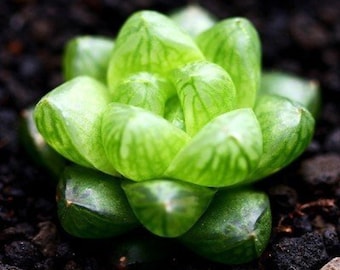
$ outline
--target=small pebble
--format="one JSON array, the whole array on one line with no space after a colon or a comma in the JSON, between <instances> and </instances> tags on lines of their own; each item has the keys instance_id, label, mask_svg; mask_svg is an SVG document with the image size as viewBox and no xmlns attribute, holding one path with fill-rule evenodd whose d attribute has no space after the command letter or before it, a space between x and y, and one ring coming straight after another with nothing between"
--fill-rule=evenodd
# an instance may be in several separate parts
<instances>
[{"instance_id":1,"label":"small pebble","mask_svg":"<svg viewBox=\"0 0 340 270\"><path fill-rule=\"evenodd\" d=\"M325 149L331 152L340 153L340 128L338 128L333 131L326 137L325 144Z\"/></svg>"},{"instance_id":2,"label":"small pebble","mask_svg":"<svg viewBox=\"0 0 340 270\"><path fill-rule=\"evenodd\" d=\"M300 173L302 174L304 180L308 183L315 186L316 185L324 184L328 185L332 185L339 182L340 176L340 155L334 154L324 154L305 160L302 164L300 169Z\"/></svg>"},{"instance_id":3,"label":"small pebble","mask_svg":"<svg viewBox=\"0 0 340 270\"><path fill-rule=\"evenodd\" d=\"M318 269L315 267L320 267L323 263L327 261L329 256L328 255L321 235L317 233L307 233L300 237L285 237L281 239L277 243L273 245L273 249L270 256L274 266L275 266L275 270L300 269Z\"/></svg>"},{"instance_id":4,"label":"small pebble","mask_svg":"<svg viewBox=\"0 0 340 270\"><path fill-rule=\"evenodd\" d=\"M340 268L340 257L336 257L334 258L320 269L321 270L339 270Z\"/></svg>"}]
</instances>

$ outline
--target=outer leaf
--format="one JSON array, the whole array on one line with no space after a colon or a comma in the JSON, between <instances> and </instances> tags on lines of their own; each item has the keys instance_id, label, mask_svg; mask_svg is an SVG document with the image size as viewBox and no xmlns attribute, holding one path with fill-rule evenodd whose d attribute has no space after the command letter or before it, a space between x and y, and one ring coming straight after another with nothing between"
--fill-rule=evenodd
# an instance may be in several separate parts
<instances>
[{"instance_id":1,"label":"outer leaf","mask_svg":"<svg viewBox=\"0 0 340 270\"><path fill-rule=\"evenodd\" d=\"M318 113L320 109L320 94L319 85L314 81L308 81L304 79L288 74L280 72L276 72L272 71L263 74L261 80L261 85L260 89L259 94L274 94L288 98L294 101L299 103L310 111L314 117L317 117Z\"/></svg>"},{"instance_id":2,"label":"outer leaf","mask_svg":"<svg viewBox=\"0 0 340 270\"><path fill-rule=\"evenodd\" d=\"M58 179L66 164L65 159L49 146L39 132L34 121L33 114L34 108L29 108L22 111L22 116L20 128L20 138L27 151L34 160L40 165L44 167L57 179Z\"/></svg>"},{"instance_id":3,"label":"outer leaf","mask_svg":"<svg viewBox=\"0 0 340 270\"><path fill-rule=\"evenodd\" d=\"M302 153L309 144L313 135L315 121L309 111L302 106L285 98L273 95L264 95L259 98L255 107L255 112L261 127L263 135L263 154L257 168L249 177L250 180L256 180L269 175L277 171L287 165Z\"/></svg>"},{"instance_id":4,"label":"outer leaf","mask_svg":"<svg viewBox=\"0 0 340 270\"><path fill-rule=\"evenodd\" d=\"M269 240L271 231L271 214L269 201L267 195L261 192L248 189L232 190L222 190L218 192L205 213L201 218L186 234L181 237L182 242L196 253L209 259L210 260L226 264L239 264L248 262L260 256L264 250Z\"/></svg>"},{"instance_id":5,"label":"outer leaf","mask_svg":"<svg viewBox=\"0 0 340 270\"><path fill-rule=\"evenodd\" d=\"M118 35L109 66L108 75L108 80L111 91L114 89L119 80L123 79L130 74L141 71L146 71L163 75L176 67L191 61L204 59L203 55L193 40L186 34L171 20L162 14L152 11L141 11L135 13L125 22Z\"/></svg>"},{"instance_id":6,"label":"outer leaf","mask_svg":"<svg viewBox=\"0 0 340 270\"><path fill-rule=\"evenodd\" d=\"M183 109L185 122L185 129L188 134L192 136L198 132L203 126L215 117L230 110L234 109L236 104L235 95L235 87L229 75L224 69L217 65L207 61L199 61L190 63L174 71L171 78L176 88Z\"/></svg>"},{"instance_id":7,"label":"outer leaf","mask_svg":"<svg viewBox=\"0 0 340 270\"><path fill-rule=\"evenodd\" d=\"M69 80L78 76L84 76L84 75L92 77L106 84L107 70L109 60L114 44L113 40L106 38L102 37L86 36L80 36L72 39L67 43L63 58L63 69L65 80Z\"/></svg>"},{"instance_id":8,"label":"outer leaf","mask_svg":"<svg viewBox=\"0 0 340 270\"><path fill-rule=\"evenodd\" d=\"M208 188L172 180L161 179L146 181L138 183L125 183L123 186L129 202L135 214L139 220L148 230L157 235L165 237L177 237L188 231L204 212L208 206L215 192Z\"/></svg>"},{"instance_id":9,"label":"outer leaf","mask_svg":"<svg viewBox=\"0 0 340 270\"><path fill-rule=\"evenodd\" d=\"M262 153L262 136L260 128L252 109L239 109L220 115L206 125L178 154L170 165L165 174L167 177L186 181L205 186L218 187L222 187L234 185L240 183L245 180L249 173L255 169Z\"/></svg>"},{"instance_id":10,"label":"outer leaf","mask_svg":"<svg viewBox=\"0 0 340 270\"><path fill-rule=\"evenodd\" d=\"M109 237L121 234L137 226L138 222L131 209L123 191L120 186L119 180L100 172L78 166L72 166L65 169L58 186L58 193L57 197L58 205L58 213L60 221L64 229L69 233L75 236L85 238L100 238Z\"/></svg>"},{"instance_id":11,"label":"outer leaf","mask_svg":"<svg viewBox=\"0 0 340 270\"><path fill-rule=\"evenodd\" d=\"M110 101L108 91L105 86L92 78L83 76L84 77L78 77L59 86L42 98L36 106L34 114L37 127L39 131L49 145L66 158L80 165L87 167L94 167L104 172L111 174L117 174L105 157L105 153L101 142L100 129L100 117L102 112Z\"/></svg>"},{"instance_id":12,"label":"outer leaf","mask_svg":"<svg viewBox=\"0 0 340 270\"><path fill-rule=\"evenodd\" d=\"M173 86L166 80L149 73L141 72L128 77L119 84L115 89L113 93L113 101L132 105L140 107L155 113L156 114L163 116L164 114L165 103L168 96L174 92Z\"/></svg>"},{"instance_id":13,"label":"outer leaf","mask_svg":"<svg viewBox=\"0 0 340 270\"><path fill-rule=\"evenodd\" d=\"M102 138L107 156L113 166L125 177L137 181L158 178L163 176L164 172L177 153L189 140L189 136L184 132L173 125L163 118L143 109L134 106L115 103L111 103L103 114L102 123Z\"/></svg>"},{"instance_id":14,"label":"outer leaf","mask_svg":"<svg viewBox=\"0 0 340 270\"><path fill-rule=\"evenodd\" d=\"M180 26L189 34L194 37L211 27L216 23L216 18L198 5L196 4L189 4L189 5L174 12L170 15L171 20L172 19Z\"/></svg>"},{"instance_id":15,"label":"outer leaf","mask_svg":"<svg viewBox=\"0 0 340 270\"><path fill-rule=\"evenodd\" d=\"M213 27L202 33L197 38L197 42L207 59L216 63L225 68L230 75L235 85L237 93L237 107L253 107L260 81L261 61L260 41L256 30L250 22L244 18L230 18L222 21L213 26Z\"/></svg>"}]
</instances>

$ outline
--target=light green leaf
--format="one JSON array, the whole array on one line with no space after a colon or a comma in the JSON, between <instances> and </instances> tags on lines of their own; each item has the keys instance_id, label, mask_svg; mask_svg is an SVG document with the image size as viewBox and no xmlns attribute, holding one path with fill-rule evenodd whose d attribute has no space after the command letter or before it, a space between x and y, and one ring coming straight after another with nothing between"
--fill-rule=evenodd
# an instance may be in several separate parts
<instances>
[{"instance_id":1,"label":"light green leaf","mask_svg":"<svg viewBox=\"0 0 340 270\"><path fill-rule=\"evenodd\" d=\"M38 164L47 169L52 175L56 179L58 179L66 164L66 162L64 158L47 144L45 140L42 136L37 129L36 124L33 117L34 108L30 107L22 111L21 115L20 132L19 131L21 141L33 160Z\"/></svg>"},{"instance_id":2,"label":"light green leaf","mask_svg":"<svg viewBox=\"0 0 340 270\"><path fill-rule=\"evenodd\" d=\"M75 236L85 238L100 238L116 236L125 232L139 225L138 221L132 211L124 193L121 188L119 179L110 176L97 171L78 166L69 166L64 171L59 182L57 191L58 213L61 224L66 231Z\"/></svg>"},{"instance_id":3,"label":"light green leaf","mask_svg":"<svg viewBox=\"0 0 340 270\"><path fill-rule=\"evenodd\" d=\"M67 43L65 49L63 57L63 71L65 80L69 80L78 76L89 76L94 78L106 84L107 70L111 53L114 46L114 40L105 37L85 36L81 36L72 39Z\"/></svg>"},{"instance_id":4,"label":"light green leaf","mask_svg":"<svg viewBox=\"0 0 340 270\"><path fill-rule=\"evenodd\" d=\"M230 75L236 87L237 103L237 108L246 107L253 107L260 81L261 63L261 54L260 41L256 30L252 24L246 18L232 18L221 21L206 31L200 34L197 38L197 42L207 59L212 61L223 67Z\"/></svg>"},{"instance_id":5,"label":"light green leaf","mask_svg":"<svg viewBox=\"0 0 340 270\"><path fill-rule=\"evenodd\" d=\"M122 27L118 35L110 61L108 73L108 78L109 86L112 91L120 80L133 73L144 71L165 75L171 70L179 66L191 61L204 59L204 56L190 36L185 33L169 18L155 11L141 11L133 14L125 23Z\"/></svg>"},{"instance_id":6,"label":"light green leaf","mask_svg":"<svg viewBox=\"0 0 340 270\"><path fill-rule=\"evenodd\" d=\"M194 37L211 27L216 23L216 18L205 9L196 4L190 4L178 10L177 10L170 14L170 18L174 20L177 24L189 34Z\"/></svg>"},{"instance_id":7,"label":"light green leaf","mask_svg":"<svg viewBox=\"0 0 340 270\"><path fill-rule=\"evenodd\" d=\"M257 168L253 171L249 177L249 180L253 181L269 175L279 170L287 165L299 156L309 144L313 136L315 121L309 111L302 106L293 102L286 98L274 95L263 95L258 99L254 109L262 130L263 138L263 154Z\"/></svg>"},{"instance_id":8,"label":"light green leaf","mask_svg":"<svg viewBox=\"0 0 340 270\"><path fill-rule=\"evenodd\" d=\"M196 62L192 62L183 66L172 73L171 79L176 88L184 113L185 127L186 132L191 136L197 133L204 125L217 116L223 113L233 110L236 104L235 93L235 87L228 73L221 67L213 63L206 61L200 61Z\"/></svg>"},{"instance_id":9,"label":"light green leaf","mask_svg":"<svg viewBox=\"0 0 340 270\"><path fill-rule=\"evenodd\" d=\"M249 173L254 170L262 154L262 136L260 127L254 114L251 109L238 109L218 116L201 129L193 138L177 155L165 173L166 177L177 179L200 185L214 187L223 187L238 184L245 180Z\"/></svg>"},{"instance_id":10,"label":"light green leaf","mask_svg":"<svg viewBox=\"0 0 340 270\"><path fill-rule=\"evenodd\" d=\"M101 131L103 144L108 158L114 168L126 178L137 181L152 179L162 177L166 169L177 153L189 140L189 136L184 132L173 125L163 118L143 109L130 105L115 103L111 103L103 114Z\"/></svg>"},{"instance_id":11,"label":"light green leaf","mask_svg":"<svg viewBox=\"0 0 340 270\"><path fill-rule=\"evenodd\" d=\"M317 117L318 113L320 109L320 91L318 83L315 81L310 81L295 76L287 73L280 72L274 71L269 72L262 73L260 92L259 90L259 95L268 94L274 94L288 98L291 100L299 103L305 107L311 112L314 117Z\"/></svg>"},{"instance_id":12,"label":"light green leaf","mask_svg":"<svg viewBox=\"0 0 340 270\"><path fill-rule=\"evenodd\" d=\"M249 262L260 256L263 252L267 245L271 234L271 214L270 205L268 197L265 193L247 188L240 189L228 189L218 191L205 213L193 227L185 234L180 239L186 246L198 254L210 260L226 264L240 264Z\"/></svg>"},{"instance_id":13,"label":"light green leaf","mask_svg":"<svg viewBox=\"0 0 340 270\"><path fill-rule=\"evenodd\" d=\"M113 93L113 101L120 103L128 104L143 108L152 112L159 115L163 116L164 114L165 103L169 95L173 95L175 91L171 83L164 79L150 73L144 72L140 72L127 77L125 80L123 80L118 84Z\"/></svg>"},{"instance_id":14,"label":"light green leaf","mask_svg":"<svg viewBox=\"0 0 340 270\"><path fill-rule=\"evenodd\" d=\"M59 86L43 97L35 107L34 115L36 124L39 131L49 145L66 158L82 166L96 168L104 172L115 175L117 174L105 157L105 153L101 142L100 129L100 120L102 112L110 102L110 98L107 88L99 82L89 77L82 76L71 80Z\"/></svg>"},{"instance_id":15,"label":"light green leaf","mask_svg":"<svg viewBox=\"0 0 340 270\"><path fill-rule=\"evenodd\" d=\"M188 231L204 212L208 206L215 192L215 191L208 188L178 181L162 179L157 179L149 181L145 181L137 183L128 182L123 184L123 188L127 196L129 202L135 214L141 223L150 231L154 234L164 237L177 237Z\"/></svg>"}]
</instances>

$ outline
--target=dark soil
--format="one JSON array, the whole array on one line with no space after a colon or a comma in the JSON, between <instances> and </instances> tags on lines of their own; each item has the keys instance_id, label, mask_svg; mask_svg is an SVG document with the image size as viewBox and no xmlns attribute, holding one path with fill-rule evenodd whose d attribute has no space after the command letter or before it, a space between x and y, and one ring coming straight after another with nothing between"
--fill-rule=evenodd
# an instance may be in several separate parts
<instances>
[{"instance_id":1,"label":"dark soil","mask_svg":"<svg viewBox=\"0 0 340 270\"><path fill-rule=\"evenodd\" d=\"M263 43L263 64L265 69L278 69L320 82L323 104L313 141L307 151L295 162L279 173L257 185L267 191L271 199L273 214L273 229L271 242L261 258L249 264L231 267L211 263L197 257L172 241L164 241L161 248L157 239L142 239L139 244L149 249L145 254L125 248L141 236L139 231L132 236L99 241L86 241L70 237L60 227L56 216L55 191L51 176L33 162L19 142L19 122L22 110L36 103L39 98L62 81L60 69L62 48L67 40L77 35L90 34L114 36L118 28L127 16L137 9L154 9L166 13L191 1L151 0L122 1L114 0L86 0L82 1L58 0L1 0L0 5L0 217L0 269L192 269L231 269L235 270L266 269L319 269L332 258L340 255L340 81L339 60L340 36L340 0L263 1L247 0L226 1L222 0L201 1L204 6L219 18L234 16L246 16L257 26Z\"/></svg>"}]
</instances>

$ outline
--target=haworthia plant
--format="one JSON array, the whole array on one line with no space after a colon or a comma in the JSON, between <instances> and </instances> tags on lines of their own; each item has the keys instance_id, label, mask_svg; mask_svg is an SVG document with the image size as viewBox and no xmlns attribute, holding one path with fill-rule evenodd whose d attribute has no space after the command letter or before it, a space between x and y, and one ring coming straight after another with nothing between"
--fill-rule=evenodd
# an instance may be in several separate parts
<instances>
[{"instance_id":1,"label":"haworthia plant","mask_svg":"<svg viewBox=\"0 0 340 270\"><path fill-rule=\"evenodd\" d=\"M34 116L37 128L49 146L73 164L62 173L58 189L58 209L61 222L66 231L75 236L88 238L107 237L123 233L138 225L158 236L176 238L196 252L212 260L224 263L242 263L258 257L264 249L270 235L270 209L268 199L264 193L252 189L248 184L269 176L290 163L304 151L313 136L315 108L319 94L317 89L304 94L307 87L299 87L299 98L287 91L287 78L283 75L277 78L263 76L261 86L261 45L256 30L250 21L244 18L230 18L217 23L213 20L189 34L189 28L181 21L154 11L139 11L129 16L114 41L92 37L71 40L66 48L63 67L66 81L43 97L35 107ZM88 50L89 41L94 47Z\"/></svg>"}]
</instances>

